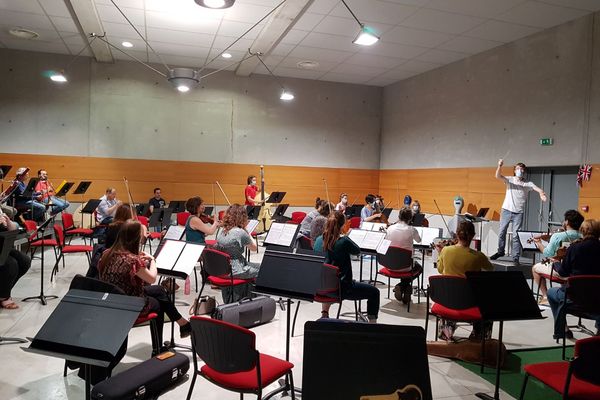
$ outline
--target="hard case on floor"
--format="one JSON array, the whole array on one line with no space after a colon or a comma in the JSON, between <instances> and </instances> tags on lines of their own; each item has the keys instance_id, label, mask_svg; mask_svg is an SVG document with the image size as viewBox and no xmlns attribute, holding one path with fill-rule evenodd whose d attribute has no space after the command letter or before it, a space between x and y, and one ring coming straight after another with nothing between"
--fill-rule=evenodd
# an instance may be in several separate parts
<instances>
[{"instance_id":1,"label":"hard case on floor","mask_svg":"<svg viewBox=\"0 0 600 400\"><path fill-rule=\"evenodd\" d=\"M91 398L95 400L127 400L150 399L154 398L164 391L175 385L188 371L190 362L188 356L177 353L173 356L164 360L154 357L95 385L91 392Z\"/></svg>"},{"instance_id":2,"label":"hard case on floor","mask_svg":"<svg viewBox=\"0 0 600 400\"><path fill-rule=\"evenodd\" d=\"M265 296L259 296L251 299L244 299L238 302L227 304L217 306L213 314L213 318L221 320L247 328L266 323L272 320L275 317L276 303L272 298Z\"/></svg>"}]
</instances>

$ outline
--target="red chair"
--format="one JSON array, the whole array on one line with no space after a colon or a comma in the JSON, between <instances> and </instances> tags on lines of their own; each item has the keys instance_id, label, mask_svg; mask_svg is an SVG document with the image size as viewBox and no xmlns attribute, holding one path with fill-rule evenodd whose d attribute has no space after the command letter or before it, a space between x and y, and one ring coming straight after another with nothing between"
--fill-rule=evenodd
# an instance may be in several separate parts
<instances>
[{"instance_id":1,"label":"red chair","mask_svg":"<svg viewBox=\"0 0 600 400\"><path fill-rule=\"evenodd\" d=\"M58 270L58 265L61 259L63 260L63 269L64 267L64 254L70 254L85 253L88 260L88 264L91 264L91 254L93 250L93 246L83 245L66 245L65 242L64 232L62 227L56 224L53 226L55 237L58 243L58 249L59 255L57 259L53 269L51 273L51 283Z\"/></svg>"},{"instance_id":2,"label":"red chair","mask_svg":"<svg viewBox=\"0 0 600 400\"><path fill-rule=\"evenodd\" d=\"M302 220L305 218L307 214L305 212L297 211L296 212L292 212L291 217L291 221L296 224L301 224Z\"/></svg>"},{"instance_id":3,"label":"red chair","mask_svg":"<svg viewBox=\"0 0 600 400\"><path fill-rule=\"evenodd\" d=\"M185 226L187 222L187 221L191 215L190 213L186 211L187 212L181 212L176 214L177 224L183 226Z\"/></svg>"},{"instance_id":4,"label":"red chair","mask_svg":"<svg viewBox=\"0 0 600 400\"><path fill-rule=\"evenodd\" d=\"M422 276L423 268L414 264L412 256L412 251L403 248L392 246L391 245L385 255L377 254L377 261L382 267L375 275L375 281L377 281L378 274L385 275L388 279L388 292L387 297L389 300L390 296L391 278L410 280L412 285L412 281ZM403 303L407 304L407 312L410 312L410 296L406 302L403 298L402 300ZM418 303L420 303L420 291L417 291L418 297ZM410 270L405 269L410 268Z\"/></svg>"},{"instance_id":5,"label":"red chair","mask_svg":"<svg viewBox=\"0 0 600 400\"><path fill-rule=\"evenodd\" d=\"M350 228L353 229L360 229L361 219L360 217L353 217L351 218L350 219Z\"/></svg>"},{"instance_id":6,"label":"red chair","mask_svg":"<svg viewBox=\"0 0 600 400\"><path fill-rule=\"evenodd\" d=\"M157 239L160 241L162 237L161 232L156 232L150 231L148 218L144 216L137 216L137 220L144 226L145 226L148 232L148 236L144 242L144 248L148 243L150 251L152 254L152 240Z\"/></svg>"},{"instance_id":7,"label":"red chair","mask_svg":"<svg viewBox=\"0 0 600 400\"><path fill-rule=\"evenodd\" d=\"M207 281L212 285L217 286L221 288L226 287L231 287L253 283L255 279L238 279L233 277L231 266L231 258L229 254L208 247L204 249L201 257L202 271L202 284L198 299L202 296L203 290ZM233 293L232 291L227 302L233 302Z\"/></svg>"},{"instance_id":8,"label":"red chair","mask_svg":"<svg viewBox=\"0 0 600 400\"><path fill-rule=\"evenodd\" d=\"M69 238L69 245L71 240L75 236L80 236L84 239L84 244L86 244L86 238L91 238L93 234L93 230L86 228L79 228L74 225L73 214L68 213L63 211L61 216L62 220L62 223L64 231L64 235Z\"/></svg>"},{"instance_id":9,"label":"red chair","mask_svg":"<svg viewBox=\"0 0 600 400\"><path fill-rule=\"evenodd\" d=\"M54 239L40 238L37 229L37 225L34 221L30 220L24 220L25 229L29 233L31 233L28 238L28 242L30 250L30 257L33 258L38 248L47 247L52 247L54 251L55 255L55 260L58 256L57 252L58 242Z\"/></svg>"},{"instance_id":10,"label":"red chair","mask_svg":"<svg viewBox=\"0 0 600 400\"><path fill-rule=\"evenodd\" d=\"M552 270L551 275L547 274L543 274L543 273L539 274L541 279L544 279L549 282L549 287L553 287L552 286L553 283L557 283L561 285L566 283L567 280L556 273L556 271ZM539 298L540 286L538 285L536 294L536 298L540 299Z\"/></svg>"},{"instance_id":11,"label":"red chair","mask_svg":"<svg viewBox=\"0 0 600 400\"><path fill-rule=\"evenodd\" d=\"M226 211L224 210L222 210L218 212L218 217L220 221L222 221Z\"/></svg>"},{"instance_id":12,"label":"red chair","mask_svg":"<svg viewBox=\"0 0 600 400\"><path fill-rule=\"evenodd\" d=\"M527 383L530 376L534 377L545 385L551 388L562 395L563 399L584 400L598 400L600 397L600 338L599 336L578 340L575 344L574 359L570 361L548 362L533 364L529 364L524 367L525 375L519 399L523 400L525 394Z\"/></svg>"},{"instance_id":13,"label":"red chair","mask_svg":"<svg viewBox=\"0 0 600 400\"><path fill-rule=\"evenodd\" d=\"M294 365L289 362L257 351L255 333L245 328L218 320L195 316L190 319L192 330L193 376L188 393L187 400L191 398L197 376L200 375L217 386L240 394L242 400L244 393L254 394L261 400L263 388L275 382L282 377L287 377L286 384L281 390L289 390L292 399L295 399L292 369ZM198 358L206 364L199 368Z\"/></svg>"}]
</instances>

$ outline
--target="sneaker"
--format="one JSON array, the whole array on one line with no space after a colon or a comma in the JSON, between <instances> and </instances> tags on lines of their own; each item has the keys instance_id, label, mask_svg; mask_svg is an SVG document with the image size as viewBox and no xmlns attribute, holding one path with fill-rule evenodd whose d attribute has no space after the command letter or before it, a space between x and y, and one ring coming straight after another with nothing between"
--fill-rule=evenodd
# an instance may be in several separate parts
<instances>
[{"instance_id":1,"label":"sneaker","mask_svg":"<svg viewBox=\"0 0 600 400\"><path fill-rule=\"evenodd\" d=\"M489 257L491 261L492 260L497 260L499 258L504 256L506 254L499 252L496 253Z\"/></svg>"},{"instance_id":2,"label":"sneaker","mask_svg":"<svg viewBox=\"0 0 600 400\"><path fill-rule=\"evenodd\" d=\"M182 338L186 338L190 336L191 334L191 325L188 321L188 323L180 327L180 337Z\"/></svg>"}]
</instances>

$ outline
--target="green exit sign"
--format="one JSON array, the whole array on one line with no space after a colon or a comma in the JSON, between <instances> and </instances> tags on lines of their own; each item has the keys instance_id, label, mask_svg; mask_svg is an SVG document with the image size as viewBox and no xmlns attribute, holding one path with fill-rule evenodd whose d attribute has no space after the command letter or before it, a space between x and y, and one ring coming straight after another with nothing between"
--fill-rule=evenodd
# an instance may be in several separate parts
<instances>
[{"instance_id":1,"label":"green exit sign","mask_svg":"<svg viewBox=\"0 0 600 400\"><path fill-rule=\"evenodd\" d=\"M553 145L553 139L551 138L541 138L540 141L540 145L547 146Z\"/></svg>"}]
</instances>

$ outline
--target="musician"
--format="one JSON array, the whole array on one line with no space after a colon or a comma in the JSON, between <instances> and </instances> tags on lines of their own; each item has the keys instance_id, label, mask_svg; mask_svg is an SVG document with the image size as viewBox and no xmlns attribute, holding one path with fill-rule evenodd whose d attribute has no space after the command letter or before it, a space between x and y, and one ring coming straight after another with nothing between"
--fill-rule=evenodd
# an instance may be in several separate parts
<instances>
[{"instance_id":1,"label":"musician","mask_svg":"<svg viewBox=\"0 0 600 400\"><path fill-rule=\"evenodd\" d=\"M371 222L376 219L381 217L381 213L375 213L376 202L376 198L373 194L368 194L365 198L366 205L361 209L361 222Z\"/></svg>"},{"instance_id":2,"label":"musician","mask_svg":"<svg viewBox=\"0 0 600 400\"><path fill-rule=\"evenodd\" d=\"M560 276L553 268L553 257L557 256L557 251L561 246L563 242L570 242L580 238L579 229L585 218L576 210L569 210L564 213L563 231L555 233L551 235L540 235L533 238L534 243L540 252L546 257L551 258L545 262L536 263L532 268L532 273L534 281L538 284L542 297L538 300L542 304L547 304L547 292L546 281L540 274ZM544 247L542 240L548 241L548 245Z\"/></svg>"},{"instance_id":3,"label":"musician","mask_svg":"<svg viewBox=\"0 0 600 400\"><path fill-rule=\"evenodd\" d=\"M197 196L187 200L186 205L186 210L191 214L188 218L185 225L185 233L187 241L200 244L204 244L206 243L205 239L206 235L211 235L215 233L219 226L218 218L215 217L212 224L206 223L201 220L200 216L204 212L205 206L203 200Z\"/></svg>"},{"instance_id":4,"label":"musician","mask_svg":"<svg viewBox=\"0 0 600 400\"><path fill-rule=\"evenodd\" d=\"M4 203L0 204L0 213L3 213L7 215L10 219L14 219L17 213L17 211L15 208L8 205Z\"/></svg>"},{"instance_id":5,"label":"musician","mask_svg":"<svg viewBox=\"0 0 600 400\"><path fill-rule=\"evenodd\" d=\"M565 256L561 262L555 264L555 270L561 276L566 277L582 275L600 275L600 269L598 263L600 259L600 221L588 219L583 222L579 230L583 238L581 242L571 244L568 248ZM569 338L573 337L572 333L566 326L566 315L562 313L562 309L565 305L565 288L563 286L549 288L547 295L554 318L555 323L554 328L554 339L562 338L564 334ZM597 316L595 325L597 330L596 335L600 334L600 316ZM566 304L571 303L567 299Z\"/></svg>"},{"instance_id":6,"label":"musician","mask_svg":"<svg viewBox=\"0 0 600 400\"><path fill-rule=\"evenodd\" d=\"M157 187L157 188L154 189L154 196L148 201L149 205L149 213L151 214L155 208L160 209L160 208L164 208L166 204L166 202L161 196L161 189Z\"/></svg>"},{"instance_id":7,"label":"musician","mask_svg":"<svg viewBox=\"0 0 600 400\"><path fill-rule=\"evenodd\" d=\"M255 175L250 175L247 179L247 185L245 189L245 206L251 206L260 205L260 202L255 202L254 198L255 199L259 189L258 190L257 183L257 179Z\"/></svg>"},{"instance_id":8,"label":"musician","mask_svg":"<svg viewBox=\"0 0 600 400\"><path fill-rule=\"evenodd\" d=\"M474 224L469 221L463 221L458 226L456 233L458 243L455 245L443 247L439 255L437 265L438 272L443 275L452 275L464 277L467 271L493 270L493 266L488 259L482 252L471 249L470 244L475 235L475 231ZM484 324L476 321L473 326L472 338L481 338L482 333L488 336L491 331L491 324ZM450 321L443 321L442 328L438 334L443 340L451 340L456 325Z\"/></svg>"},{"instance_id":9,"label":"musician","mask_svg":"<svg viewBox=\"0 0 600 400\"><path fill-rule=\"evenodd\" d=\"M101 201L98 206L96 210L96 219L98 224L105 225L110 224L113 220L116 210L123 202L116 199L117 193L115 188L108 187L105 192L105 195L100 198Z\"/></svg>"},{"instance_id":10,"label":"musician","mask_svg":"<svg viewBox=\"0 0 600 400\"><path fill-rule=\"evenodd\" d=\"M341 193L340 196L340 201L335 207L335 211L339 211L343 213L344 213L348 205L348 195L345 193Z\"/></svg>"},{"instance_id":11,"label":"musician","mask_svg":"<svg viewBox=\"0 0 600 400\"><path fill-rule=\"evenodd\" d=\"M378 317L380 298L380 294L379 289L371 285L353 280L351 256L360 254L360 248L351 240L346 236L341 236L342 229L346 221L344 214L338 211L336 211L329 216L323 235L319 236L315 242L314 248L315 252L322 253L326 253L326 257L325 262L333 265L339 267L340 284L342 299L355 300L367 300L367 309L368 319L370 323L376 323ZM331 303L322 303L322 318L328 318Z\"/></svg>"},{"instance_id":12,"label":"musician","mask_svg":"<svg viewBox=\"0 0 600 400\"><path fill-rule=\"evenodd\" d=\"M417 226L429 227L429 223L428 221L421 212L421 206L418 200L414 200L411 206L411 208L413 215L410 225ZM415 223L415 221L419 221L419 223ZM423 215L422 217L420 216Z\"/></svg>"},{"instance_id":13,"label":"musician","mask_svg":"<svg viewBox=\"0 0 600 400\"><path fill-rule=\"evenodd\" d=\"M315 208L308 213L301 222L299 230L299 234L303 235L310 238L310 230L312 221L319 215L323 205L327 204L327 201L320 199L318 196L315 201Z\"/></svg>"},{"instance_id":14,"label":"musician","mask_svg":"<svg viewBox=\"0 0 600 400\"><path fill-rule=\"evenodd\" d=\"M502 175L501 170L504 161L500 158L495 174L496 178L503 181L506 185L506 193L501 212L498 251L489 258L495 260L505 255L505 250L506 234L508 229L508 225L512 222L512 256L514 264L518 264L521 252L521 248L517 232L522 227L523 221L524 206L529 192L533 190L537 192L544 203L547 199L545 192L530 181L525 181L526 166L522 163L517 163L514 167L514 176L506 177Z\"/></svg>"},{"instance_id":15,"label":"musician","mask_svg":"<svg viewBox=\"0 0 600 400\"><path fill-rule=\"evenodd\" d=\"M31 265L31 259L23 253L15 249L11 249L7 258L4 264L0 266L0 307L9 310L20 308L11 297L11 293L12 289L20 278L28 271ZM0 211L0 232L17 230L17 226L7 215Z\"/></svg>"},{"instance_id":16,"label":"musician","mask_svg":"<svg viewBox=\"0 0 600 400\"><path fill-rule=\"evenodd\" d=\"M399 213L399 221L396 223L388 227L386 233L386 239L391 241L391 246L402 248L411 252L413 252L413 242L421 243L421 238L417 230L413 227L409 225L413 215L411 208L403 207ZM411 280L407 279L401 279L400 283L396 287L394 291L400 290L402 297L402 301L406 304L410 301L412 293ZM406 268L394 270L400 272L412 270L412 265L408 265ZM417 268L421 267L418 263L414 263Z\"/></svg>"},{"instance_id":17,"label":"musician","mask_svg":"<svg viewBox=\"0 0 600 400\"><path fill-rule=\"evenodd\" d=\"M23 195L27 186L25 182L29 177L29 172L25 173L26 169L22 167L17 170L16 177L18 184L14 195L16 200L16 204L17 208L26 209L31 209L33 212L32 219L36 221L43 221L46 209L45 205L29 197L24 197Z\"/></svg>"},{"instance_id":18,"label":"musician","mask_svg":"<svg viewBox=\"0 0 600 400\"><path fill-rule=\"evenodd\" d=\"M35 199L44 205L52 207L51 216L53 216L61 212L69 207L69 202L65 200L55 197L55 193L54 189L52 185L48 179L47 171L41 168L38 172L38 178L39 180L35 188L35 192L40 194Z\"/></svg>"},{"instance_id":19,"label":"musician","mask_svg":"<svg viewBox=\"0 0 600 400\"><path fill-rule=\"evenodd\" d=\"M257 246L251 236L245 229L248 219L246 210L244 206L237 204L232 204L226 211L223 217L223 229L217 234L217 243L216 248L230 255L232 274L234 279L248 279L255 278L258 274L260 265L255 263L249 262L244 256L246 249L256 252ZM227 303L232 296L234 302L238 301L251 295L252 285L248 284L245 285L237 285L233 287L226 287L222 288L223 301ZM233 296L230 295L233 290Z\"/></svg>"},{"instance_id":20,"label":"musician","mask_svg":"<svg viewBox=\"0 0 600 400\"><path fill-rule=\"evenodd\" d=\"M324 231L326 223L330 213L334 211L334 204L330 202L326 202L319 207L319 214L312 221L310 225L310 238L313 244L316 238L322 235Z\"/></svg>"}]
</instances>

